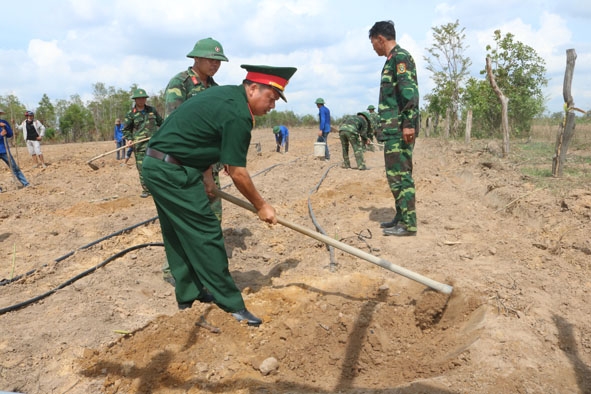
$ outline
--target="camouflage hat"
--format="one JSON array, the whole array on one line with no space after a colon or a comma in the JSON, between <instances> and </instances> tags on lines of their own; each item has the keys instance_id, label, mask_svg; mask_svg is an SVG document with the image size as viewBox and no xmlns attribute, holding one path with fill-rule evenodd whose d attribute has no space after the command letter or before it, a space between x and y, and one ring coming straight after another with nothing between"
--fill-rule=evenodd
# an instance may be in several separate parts
<instances>
[{"instance_id":1,"label":"camouflage hat","mask_svg":"<svg viewBox=\"0 0 591 394\"><path fill-rule=\"evenodd\" d=\"M149 97L144 89L138 88L133 91L132 99L143 98L147 98Z\"/></svg>"},{"instance_id":2,"label":"camouflage hat","mask_svg":"<svg viewBox=\"0 0 591 394\"><path fill-rule=\"evenodd\" d=\"M325 104L325 102L323 98L317 98L315 102L317 104Z\"/></svg>"},{"instance_id":3,"label":"camouflage hat","mask_svg":"<svg viewBox=\"0 0 591 394\"><path fill-rule=\"evenodd\" d=\"M273 132L274 134L278 134L280 131L280 127L278 126L274 126L273 128Z\"/></svg>"},{"instance_id":4,"label":"camouflage hat","mask_svg":"<svg viewBox=\"0 0 591 394\"><path fill-rule=\"evenodd\" d=\"M375 107L373 105L369 105L367 108L367 110L375 110Z\"/></svg>"},{"instance_id":5,"label":"camouflage hat","mask_svg":"<svg viewBox=\"0 0 591 394\"><path fill-rule=\"evenodd\" d=\"M210 37L203 39L199 40L195 45L192 51L185 56L190 58L194 58L198 57L211 59L216 60L224 61L228 61L228 58L224 54L222 45L217 41Z\"/></svg>"},{"instance_id":6,"label":"camouflage hat","mask_svg":"<svg viewBox=\"0 0 591 394\"><path fill-rule=\"evenodd\" d=\"M282 99L287 102L283 92L290 79L297 70L295 67L278 67L262 65L247 65L243 64L240 67L248 71L245 79L254 82L271 86L277 91Z\"/></svg>"}]
</instances>

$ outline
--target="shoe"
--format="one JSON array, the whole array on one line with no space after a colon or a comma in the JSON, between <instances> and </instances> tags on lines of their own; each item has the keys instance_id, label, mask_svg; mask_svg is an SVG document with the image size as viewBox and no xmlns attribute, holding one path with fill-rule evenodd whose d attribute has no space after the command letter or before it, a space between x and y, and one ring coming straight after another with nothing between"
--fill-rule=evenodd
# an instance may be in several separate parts
<instances>
[{"instance_id":1,"label":"shoe","mask_svg":"<svg viewBox=\"0 0 591 394\"><path fill-rule=\"evenodd\" d=\"M206 293L196 300L202 303L211 303L215 302L215 298L211 293L207 292L204 292Z\"/></svg>"},{"instance_id":2,"label":"shoe","mask_svg":"<svg viewBox=\"0 0 591 394\"><path fill-rule=\"evenodd\" d=\"M389 228L397 226L397 225L399 221L396 219L392 219L391 221L387 222L381 222L380 224L380 228Z\"/></svg>"},{"instance_id":3,"label":"shoe","mask_svg":"<svg viewBox=\"0 0 591 394\"><path fill-rule=\"evenodd\" d=\"M44 162L41 166L43 167L41 168L47 168L47 166Z\"/></svg>"},{"instance_id":4,"label":"shoe","mask_svg":"<svg viewBox=\"0 0 591 394\"><path fill-rule=\"evenodd\" d=\"M244 309L237 312L232 313L232 315L237 321L241 322L245 320L246 320L248 325L251 326L256 326L258 327L262 322L262 320L258 318L251 313L246 309Z\"/></svg>"},{"instance_id":5,"label":"shoe","mask_svg":"<svg viewBox=\"0 0 591 394\"><path fill-rule=\"evenodd\" d=\"M416 236L416 231L411 231L407 230L404 226L399 225L390 228L386 228L383 230L383 234L387 236L389 235L400 236Z\"/></svg>"},{"instance_id":6,"label":"shoe","mask_svg":"<svg viewBox=\"0 0 591 394\"><path fill-rule=\"evenodd\" d=\"M351 168L350 165L343 164L342 163L341 168L345 169L349 169Z\"/></svg>"},{"instance_id":7,"label":"shoe","mask_svg":"<svg viewBox=\"0 0 591 394\"><path fill-rule=\"evenodd\" d=\"M369 170L369 168L367 167L361 167L357 169L361 171Z\"/></svg>"},{"instance_id":8,"label":"shoe","mask_svg":"<svg viewBox=\"0 0 591 394\"><path fill-rule=\"evenodd\" d=\"M144 192L139 196L142 198L146 198L150 196L150 193L148 192Z\"/></svg>"},{"instance_id":9,"label":"shoe","mask_svg":"<svg viewBox=\"0 0 591 394\"><path fill-rule=\"evenodd\" d=\"M191 308L194 302L195 301L189 301L191 302L179 303L177 305L179 310L183 310Z\"/></svg>"}]
</instances>

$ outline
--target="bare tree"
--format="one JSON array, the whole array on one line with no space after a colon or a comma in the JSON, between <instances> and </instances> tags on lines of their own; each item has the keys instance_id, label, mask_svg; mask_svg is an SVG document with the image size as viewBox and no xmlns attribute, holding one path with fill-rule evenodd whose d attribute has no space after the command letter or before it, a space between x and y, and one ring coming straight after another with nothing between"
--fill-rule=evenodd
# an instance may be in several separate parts
<instances>
[{"instance_id":1,"label":"bare tree","mask_svg":"<svg viewBox=\"0 0 591 394\"><path fill-rule=\"evenodd\" d=\"M569 49L566 51L567 59L567 63L563 85L564 111L565 112L564 119L560 126L557 136L555 150L555 154L553 158L552 173L553 177L561 177L563 173L563 168L569 144L571 139L574 135L575 131L575 110L579 111L585 114L585 111L574 107L574 100L571 93L572 82L577 55L574 49Z\"/></svg>"},{"instance_id":2,"label":"bare tree","mask_svg":"<svg viewBox=\"0 0 591 394\"><path fill-rule=\"evenodd\" d=\"M508 103L509 99L505 96L496 83L495 78L492 72L491 60L489 56L486 59L486 67L487 75L489 79L491 86L498 98L501 104L501 127L503 138L503 144L502 149L503 153L503 157L507 157L509 153L509 136L508 113Z\"/></svg>"}]
</instances>

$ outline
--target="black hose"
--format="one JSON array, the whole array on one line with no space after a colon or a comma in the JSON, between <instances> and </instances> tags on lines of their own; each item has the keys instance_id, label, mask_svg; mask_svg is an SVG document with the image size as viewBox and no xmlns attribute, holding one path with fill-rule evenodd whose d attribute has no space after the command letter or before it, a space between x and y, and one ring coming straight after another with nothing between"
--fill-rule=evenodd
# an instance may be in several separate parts
<instances>
[{"instance_id":1,"label":"black hose","mask_svg":"<svg viewBox=\"0 0 591 394\"><path fill-rule=\"evenodd\" d=\"M0 315L17 310L43 299L56 292L56 291L65 287L90 274L114 260L133 250L149 246L164 246L164 243L146 243L133 246L122 251L112 256L95 266L81 273L61 284L55 288L35 297L20 303L0 309Z\"/></svg>"},{"instance_id":2,"label":"black hose","mask_svg":"<svg viewBox=\"0 0 591 394\"><path fill-rule=\"evenodd\" d=\"M154 221L158 220L158 216L152 218L133 225L101 238L83 246L60 257L54 260L54 262L58 262L62 261L71 256L77 251L83 250L95 245L103 241L131 230L135 228ZM6 279L0 280L0 287L14 282L23 278L31 275L37 271L37 268L29 271L24 274L18 275L10 279ZM43 264L39 269L47 266L49 264Z\"/></svg>"}]
</instances>

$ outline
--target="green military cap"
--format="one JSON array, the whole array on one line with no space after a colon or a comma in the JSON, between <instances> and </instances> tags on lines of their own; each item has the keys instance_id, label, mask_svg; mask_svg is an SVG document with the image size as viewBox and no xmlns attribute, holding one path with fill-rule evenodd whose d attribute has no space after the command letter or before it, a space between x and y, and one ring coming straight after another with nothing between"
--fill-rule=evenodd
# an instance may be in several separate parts
<instances>
[{"instance_id":1,"label":"green military cap","mask_svg":"<svg viewBox=\"0 0 591 394\"><path fill-rule=\"evenodd\" d=\"M284 101L287 102L283 92L290 79L297 70L295 67L277 67L261 65L244 65L244 64L239 67L247 70L247 74L245 78L250 81L271 86L276 90Z\"/></svg>"},{"instance_id":2,"label":"green military cap","mask_svg":"<svg viewBox=\"0 0 591 394\"><path fill-rule=\"evenodd\" d=\"M373 105L369 105L367 108L367 110L375 110L375 107Z\"/></svg>"},{"instance_id":3,"label":"green military cap","mask_svg":"<svg viewBox=\"0 0 591 394\"><path fill-rule=\"evenodd\" d=\"M273 128L273 132L274 134L278 134L280 131L280 127L278 126L274 126Z\"/></svg>"},{"instance_id":4,"label":"green military cap","mask_svg":"<svg viewBox=\"0 0 591 394\"><path fill-rule=\"evenodd\" d=\"M149 97L144 89L138 88L133 91L132 99L141 98L147 98Z\"/></svg>"},{"instance_id":5,"label":"green military cap","mask_svg":"<svg viewBox=\"0 0 591 394\"><path fill-rule=\"evenodd\" d=\"M193 50L185 56L190 58L194 58L198 57L211 59L223 61L228 61L228 58L224 54L222 45L217 41L210 37L203 39L199 40L194 46Z\"/></svg>"},{"instance_id":6,"label":"green military cap","mask_svg":"<svg viewBox=\"0 0 591 394\"><path fill-rule=\"evenodd\" d=\"M325 104L325 102L323 98L317 98L315 102L317 104Z\"/></svg>"}]
</instances>

